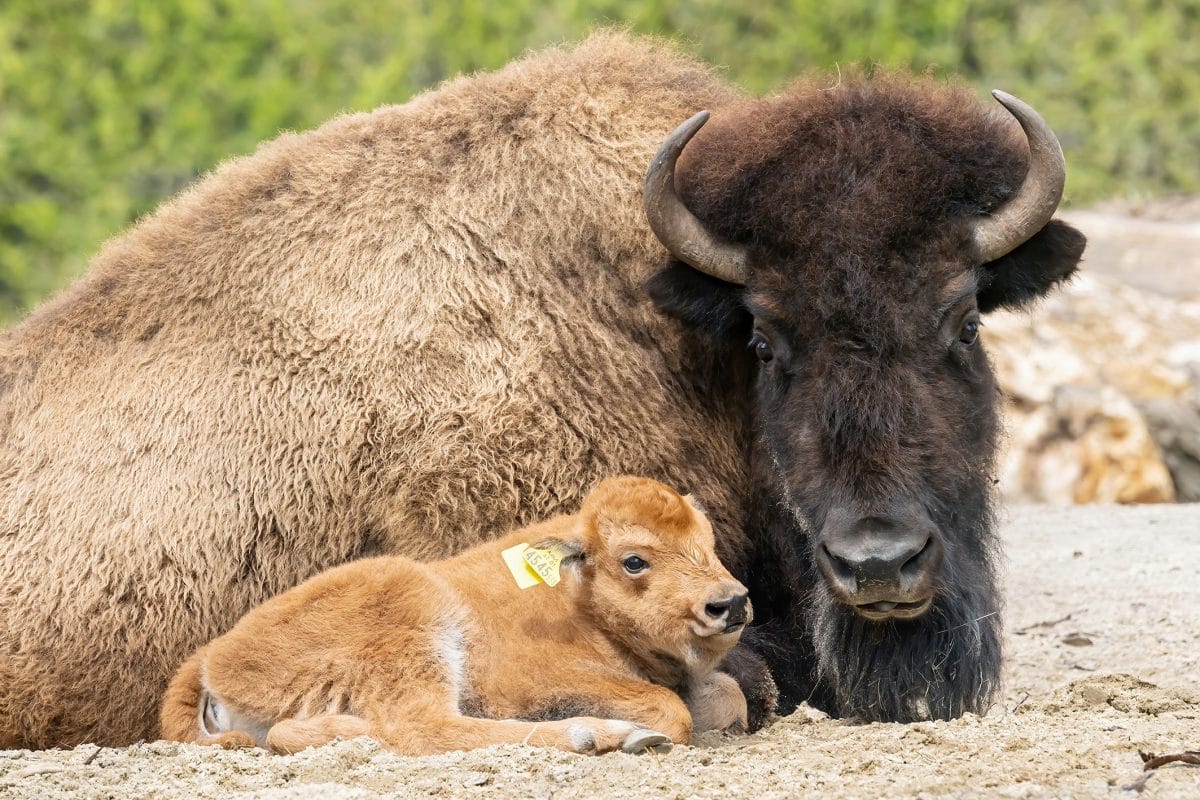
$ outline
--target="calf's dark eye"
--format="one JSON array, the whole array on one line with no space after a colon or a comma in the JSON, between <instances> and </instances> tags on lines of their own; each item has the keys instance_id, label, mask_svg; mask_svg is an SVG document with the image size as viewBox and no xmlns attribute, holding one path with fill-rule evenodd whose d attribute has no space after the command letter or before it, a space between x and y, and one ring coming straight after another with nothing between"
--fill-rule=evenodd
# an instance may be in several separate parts
<instances>
[{"instance_id":1,"label":"calf's dark eye","mask_svg":"<svg viewBox=\"0 0 1200 800\"><path fill-rule=\"evenodd\" d=\"M771 345L761 333L755 332L750 342L750 346L759 360L764 363L771 361L773 357Z\"/></svg>"},{"instance_id":2,"label":"calf's dark eye","mask_svg":"<svg viewBox=\"0 0 1200 800\"><path fill-rule=\"evenodd\" d=\"M962 344L967 345L974 344L978 337L979 326L980 324L978 320L971 319L966 321L963 325L959 335L959 340Z\"/></svg>"},{"instance_id":3,"label":"calf's dark eye","mask_svg":"<svg viewBox=\"0 0 1200 800\"><path fill-rule=\"evenodd\" d=\"M649 567L649 564L643 559L635 555L627 556L623 561L623 568L630 574L636 574L642 572Z\"/></svg>"}]
</instances>

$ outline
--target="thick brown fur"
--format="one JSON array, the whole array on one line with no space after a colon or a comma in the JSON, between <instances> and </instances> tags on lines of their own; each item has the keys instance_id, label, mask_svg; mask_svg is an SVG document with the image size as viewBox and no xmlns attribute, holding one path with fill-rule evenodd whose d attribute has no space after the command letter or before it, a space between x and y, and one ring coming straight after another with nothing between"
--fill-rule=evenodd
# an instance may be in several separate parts
<instances>
[{"instance_id":1,"label":"thick brown fur","mask_svg":"<svg viewBox=\"0 0 1200 800\"><path fill-rule=\"evenodd\" d=\"M127 743L151 735L165 682L183 657L263 600L328 567L370 554L444 557L501 532L576 507L586 487L616 472L650 475L697 494L713 519L721 557L758 592L777 632L765 649L792 702L810 695L836 712L836 696L864 683L818 671L812 597L820 590L806 536L825 512L799 497L846 492L846 475L863 475L869 485L912 484L970 458L972 518L963 530L987 529L988 500L975 489L995 450L988 431L995 396L984 397L976 437L929 460L923 444L907 454L878 457L860 420L886 409L885 446L894 450L910 423L952 433L973 425L952 402L940 418L906 413L915 404L959 391L942 379L926 387L914 365L912 403L898 403L893 391L808 375L814 403L825 386L851 393L839 416L845 449L778 467L768 428L817 437L811 402L780 410L759 395L745 293L678 265L658 273L667 254L646 225L639 192L646 166L669 131L700 108L714 117L683 155L677 180L685 197L713 229L764 253L749 291L798 315L829 347L867 342L861 364L880 357L887 338L924 314L945 277L968 270L989 286L988 307L1035 297L1074 269L1078 239L1042 236L1015 258L1016 290L965 253L961 215L987 209L1019 183L1024 167L1011 124L930 80L800 86L776 100L746 100L696 61L657 43L603 31L574 48L545 50L496 72L453 81L406 104L339 118L310 133L283 136L224 166L104 247L83 279L0 338L0 747ZM773 689L765 682L752 699L754 724L773 704ZM742 655L746 672L762 675L761 663ZM892 712L867 698L868 717ZM845 646L867 647L878 629Z\"/></svg>"},{"instance_id":2,"label":"thick brown fur","mask_svg":"<svg viewBox=\"0 0 1200 800\"><path fill-rule=\"evenodd\" d=\"M730 611L714 617L710 604L746 594L716 557L711 524L689 501L656 481L636 478L606 479L588 496L579 515L555 518L478 546L448 560L424 564L397 556L355 561L316 576L254 609L227 633L201 648L182 666L168 687L160 714L163 738L233 747L257 744L288 753L340 737L370 735L401 754L419 755L505 743L527 743L579 752L604 752L622 747L630 736L644 739L646 726L680 744L689 741L694 718L679 693L689 698L701 725L745 729L745 701L734 680L713 670L737 639L750 611L729 624ZM559 585L518 588L500 553L523 542L564 556ZM630 572L625 565L633 555L649 566Z\"/></svg>"}]
</instances>

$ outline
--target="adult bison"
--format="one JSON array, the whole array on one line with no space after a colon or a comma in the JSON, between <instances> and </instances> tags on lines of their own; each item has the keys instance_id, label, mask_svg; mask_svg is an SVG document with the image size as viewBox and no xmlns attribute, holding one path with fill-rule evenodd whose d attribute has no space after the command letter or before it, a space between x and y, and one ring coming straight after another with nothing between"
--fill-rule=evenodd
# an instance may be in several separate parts
<instances>
[{"instance_id":1,"label":"adult bison","mask_svg":"<svg viewBox=\"0 0 1200 800\"><path fill-rule=\"evenodd\" d=\"M1030 301L1073 272L1084 241L1051 218L1063 186L1061 151L1040 117L1015 99L1002 99L1012 114L979 105L968 92L913 78L798 84L778 98L745 99L697 62L657 44L604 32L571 49L545 51L491 74L456 80L403 106L339 118L309 134L284 136L219 170L105 247L85 277L0 340L0 746L122 743L154 735L155 708L167 678L187 653L269 596L332 564L385 551L423 558L445 555L505 529L575 507L602 475L648 474L700 496L718 531L722 557L750 587L761 619L751 644L771 663L785 706L805 697L835 712L873 719L941 718L988 707L997 682L999 643L990 498L997 388L977 336L980 312ZM731 669L753 672L745 655Z\"/></svg>"}]
</instances>

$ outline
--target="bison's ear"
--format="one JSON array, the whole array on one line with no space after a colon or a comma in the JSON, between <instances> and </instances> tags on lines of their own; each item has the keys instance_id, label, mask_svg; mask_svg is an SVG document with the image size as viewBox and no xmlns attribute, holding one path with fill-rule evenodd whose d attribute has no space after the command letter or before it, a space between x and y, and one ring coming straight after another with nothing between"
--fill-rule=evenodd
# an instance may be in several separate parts
<instances>
[{"instance_id":1,"label":"bison's ear","mask_svg":"<svg viewBox=\"0 0 1200 800\"><path fill-rule=\"evenodd\" d=\"M720 280L680 262L672 261L648 280L646 288L655 305L666 314L716 339L735 339L741 342L749 336L754 321L742 302L743 287Z\"/></svg>"},{"instance_id":2,"label":"bison's ear","mask_svg":"<svg viewBox=\"0 0 1200 800\"><path fill-rule=\"evenodd\" d=\"M1086 244L1084 235L1066 223L1055 220L1047 224L1039 233L1005 256L982 266L982 287L977 296L978 306L983 313L1000 308L1018 308L1049 292L1054 286L1068 279L1075 271Z\"/></svg>"}]
</instances>

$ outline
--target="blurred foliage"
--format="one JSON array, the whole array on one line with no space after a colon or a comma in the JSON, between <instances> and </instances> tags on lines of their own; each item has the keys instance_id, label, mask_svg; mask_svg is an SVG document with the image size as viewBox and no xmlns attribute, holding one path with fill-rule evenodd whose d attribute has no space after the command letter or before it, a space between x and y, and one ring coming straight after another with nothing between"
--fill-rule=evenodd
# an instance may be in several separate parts
<instances>
[{"instance_id":1,"label":"blurred foliage","mask_svg":"<svg viewBox=\"0 0 1200 800\"><path fill-rule=\"evenodd\" d=\"M282 129L311 128L335 113L402 101L449 75L500 65L530 48L580 37L595 25L619 23L638 31L679 36L707 61L727 66L731 79L756 92L770 91L804 69L830 70L855 61L961 75L982 90L1002 86L1036 105L1060 133L1070 166L1068 197L1078 202L1108 196L1200 191L1200 0L1087 0L1045 3L963 0L765 0L739 8L717 0L669 3L662 0L508 0L504 3L326 0L5 0L0 5L0 323L9 321L81 271L99 244L225 158L244 153Z\"/></svg>"}]
</instances>

